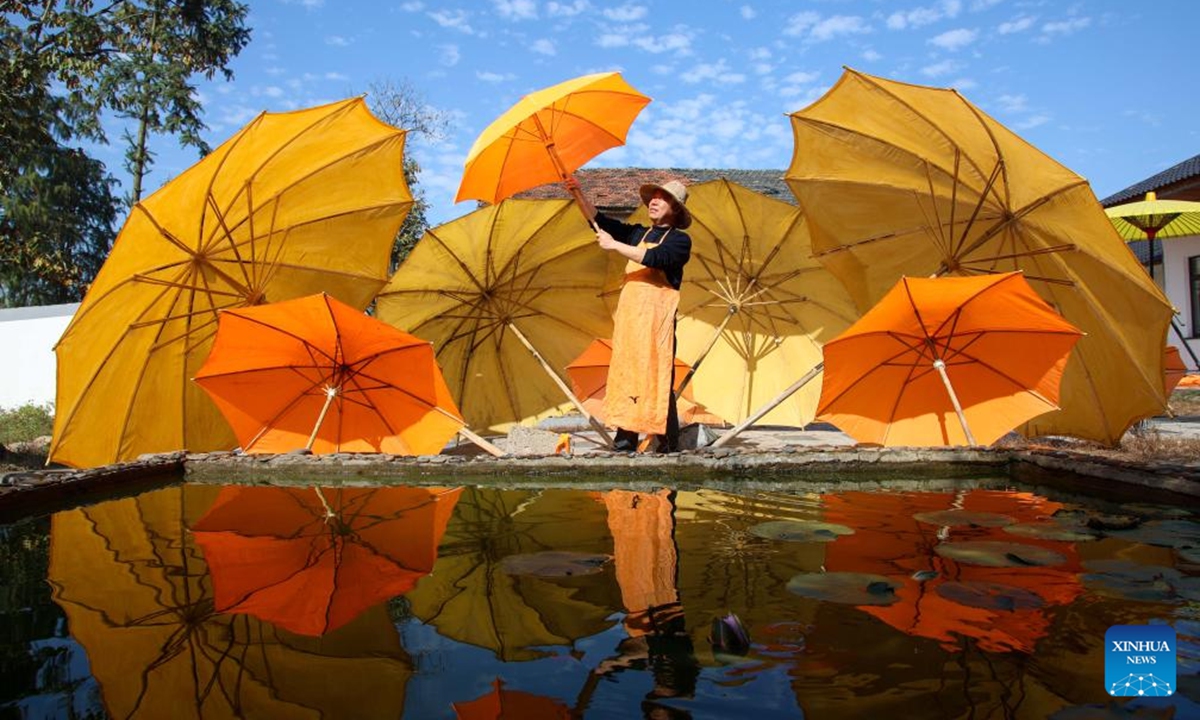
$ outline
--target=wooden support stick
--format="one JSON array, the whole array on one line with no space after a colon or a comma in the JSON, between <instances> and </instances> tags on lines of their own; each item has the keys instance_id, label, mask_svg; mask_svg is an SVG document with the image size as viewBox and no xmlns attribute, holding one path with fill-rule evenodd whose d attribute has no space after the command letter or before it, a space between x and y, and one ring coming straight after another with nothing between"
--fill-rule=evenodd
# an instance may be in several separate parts
<instances>
[{"instance_id":1,"label":"wooden support stick","mask_svg":"<svg viewBox=\"0 0 1200 720\"><path fill-rule=\"evenodd\" d=\"M774 399L765 405L759 410L716 440L711 447L718 447L723 446L744 430L755 423L772 410L790 397L823 371L823 362L816 365L795 383Z\"/></svg>"},{"instance_id":2,"label":"wooden support stick","mask_svg":"<svg viewBox=\"0 0 1200 720\"><path fill-rule=\"evenodd\" d=\"M969 428L957 396L945 370L945 362L940 359L936 359L933 364L934 369L938 372L948 393L961 425L969 445L975 446L976 442Z\"/></svg>"}]
</instances>

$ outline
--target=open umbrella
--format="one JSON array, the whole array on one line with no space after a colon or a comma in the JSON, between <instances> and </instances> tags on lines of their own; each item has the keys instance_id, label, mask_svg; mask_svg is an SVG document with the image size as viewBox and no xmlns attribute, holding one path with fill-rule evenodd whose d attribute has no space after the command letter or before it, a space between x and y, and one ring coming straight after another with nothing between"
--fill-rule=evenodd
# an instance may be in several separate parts
<instances>
[{"instance_id":1,"label":"open umbrella","mask_svg":"<svg viewBox=\"0 0 1200 720\"><path fill-rule=\"evenodd\" d=\"M848 327L859 314L850 296L835 277L811 256L811 241L803 211L797 206L766 196L722 178L689 187L688 207L694 221L688 231L693 243L680 300L677 334L680 357L693 359L693 373L683 384L693 387L698 400L732 423L763 421L802 427L814 418L817 401L816 387L804 392L784 393L809 369L820 362L822 344ZM635 212L631 221L649 224L644 206ZM736 433L731 431L723 436L728 442Z\"/></svg>"},{"instance_id":2,"label":"open umbrella","mask_svg":"<svg viewBox=\"0 0 1200 720\"><path fill-rule=\"evenodd\" d=\"M796 151L785 178L807 214L814 253L846 286L860 308L866 310L903 276L966 275L1021 270L1042 298L1085 334L1064 370L1061 408L1023 425L1025 435L1066 434L1115 445L1132 422L1163 410L1161 351L1173 309L1121 241L1083 178L1046 156L953 91L906 84L847 70L834 88L814 104L792 115Z\"/></svg>"},{"instance_id":3,"label":"open umbrella","mask_svg":"<svg viewBox=\"0 0 1200 720\"><path fill-rule=\"evenodd\" d=\"M1165 349L1164 364L1164 391L1169 397L1176 387L1187 373L1187 369L1180 355L1178 348L1172 345L1168 345Z\"/></svg>"},{"instance_id":4,"label":"open umbrella","mask_svg":"<svg viewBox=\"0 0 1200 720\"><path fill-rule=\"evenodd\" d=\"M819 415L862 442L896 445L989 444L1026 420L1057 408L1061 373L1081 333L1050 308L1017 272L970 277L904 278L851 328L824 346L825 367Z\"/></svg>"},{"instance_id":5,"label":"open umbrella","mask_svg":"<svg viewBox=\"0 0 1200 720\"><path fill-rule=\"evenodd\" d=\"M301 635L323 635L344 625L372 606L410 591L433 568L440 540L461 489L394 487L346 488L224 487L211 509L193 525L193 533L204 554L213 583L216 607L223 612L248 614Z\"/></svg>"},{"instance_id":6,"label":"open umbrella","mask_svg":"<svg viewBox=\"0 0 1200 720\"><path fill-rule=\"evenodd\" d=\"M285 452L305 447L316 452L384 452L409 455L438 454L452 436L465 429L436 363L431 345L323 294L255 307L222 311L213 349L195 378L225 415L247 453ZM466 434L487 448L491 445L467 430Z\"/></svg>"},{"instance_id":7,"label":"open umbrella","mask_svg":"<svg viewBox=\"0 0 1200 720\"><path fill-rule=\"evenodd\" d=\"M532 491L479 487L463 489L444 535L433 572L406 595L413 615L433 627L443 636L488 650L504 662L532 660L548 655L544 647L574 647L575 642L611 628L622 602L611 572L612 541L608 532L604 503L593 493L563 490Z\"/></svg>"},{"instance_id":8,"label":"open umbrella","mask_svg":"<svg viewBox=\"0 0 1200 720\"><path fill-rule=\"evenodd\" d=\"M612 318L602 297L606 266L605 253L596 251L594 235L570 215L570 200L507 200L433 228L420 240L377 298L378 318L432 342L452 394L471 427L502 432L514 424L574 408L588 415L558 372L598 337L611 337Z\"/></svg>"},{"instance_id":9,"label":"open umbrella","mask_svg":"<svg viewBox=\"0 0 1200 720\"><path fill-rule=\"evenodd\" d=\"M211 347L218 311L323 292L362 309L385 282L393 239L413 202L402 173L405 132L382 123L370 114L362 97L289 113L264 113L200 161L133 208L108 257L56 348L58 375L52 461L86 467L135 458L142 453L186 449L201 451L233 447L231 430L207 395L190 381Z\"/></svg>"},{"instance_id":10,"label":"open umbrella","mask_svg":"<svg viewBox=\"0 0 1200 720\"><path fill-rule=\"evenodd\" d=\"M223 614L215 606L213 587L203 556L188 528L214 501L219 488L187 484L55 514L51 520L48 580L55 600L65 611L70 634L87 651L89 670L98 683L108 715L114 718L181 718L196 719L262 717L297 719L317 717L398 717L403 710L407 683L414 669L384 608L368 611L340 629L318 639L298 636L246 615Z\"/></svg>"},{"instance_id":11,"label":"open umbrella","mask_svg":"<svg viewBox=\"0 0 1200 720\"><path fill-rule=\"evenodd\" d=\"M607 385L607 377L612 355L611 339L596 339L577 357L566 368L571 381L573 392L582 402L586 410L600 421L604 423L603 403ZM690 389L682 387L691 367L676 357L674 361L675 375L675 390L681 394L678 400L678 415L681 423L724 424L724 420L694 401Z\"/></svg>"},{"instance_id":12,"label":"open umbrella","mask_svg":"<svg viewBox=\"0 0 1200 720\"><path fill-rule=\"evenodd\" d=\"M527 95L488 126L479 136L468 153L463 175L455 202L471 198L494 204L520 191L550 182L566 181L574 171L600 152L622 144L632 122L650 100L630 86L618 73L610 72L578 77ZM571 193L578 198L579 190L570 186Z\"/></svg>"}]
</instances>

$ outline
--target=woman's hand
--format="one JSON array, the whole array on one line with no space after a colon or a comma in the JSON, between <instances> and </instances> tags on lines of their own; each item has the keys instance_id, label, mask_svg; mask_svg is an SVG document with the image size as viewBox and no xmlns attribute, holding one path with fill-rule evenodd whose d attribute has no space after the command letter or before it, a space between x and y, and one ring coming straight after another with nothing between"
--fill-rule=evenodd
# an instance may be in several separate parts
<instances>
[{"instance_id":1,"label":"woman's hand","mask_svg":"<svg viewBox=\"0 0 1200 720\"><path fill-rule=\"evenodd\" d=\"M606 231L602 230L598 230L596 234L596 240L601 249L608 251L616 250L624 245L618 241L613 236Z\"/></svg>"}]
</instances>

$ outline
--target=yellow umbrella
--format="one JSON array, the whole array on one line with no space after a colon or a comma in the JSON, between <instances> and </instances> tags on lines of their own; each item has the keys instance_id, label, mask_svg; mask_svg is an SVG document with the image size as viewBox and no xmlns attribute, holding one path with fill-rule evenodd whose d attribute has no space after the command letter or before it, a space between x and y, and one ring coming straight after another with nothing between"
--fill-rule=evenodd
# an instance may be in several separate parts
<instances>
[{"instance_id":1,"label":"yellow umbrella","mask_svg":"<svg viewBox=\"0 0 1200 720\"><path fill-rule=\"evenodd\" d=\"M219 311L324 292L362 310L385 282L393 239L413 201L401 172L405 132L382 123L370 114L362 97L306 110L276 114L264 113L202 160L133 208L109 256L57 346L58 375L55 428L50 460L77 466L90 466L135 458L142 453L186 449L197 451L234 447L234 435L204 391L190 382L210 348Z\"/></svg>"},{"instance_id":2,"label":"yellow umbrella","mask_svg":"<svg viewBox=\"0 0 1200 720\"><path fill-rule=\"evenodd\" d=\"M529 94L485 128L468 153L456 202L471 198L494 204L523 190L547 183L567 180L574 171L600 152L623 143L629 127L650 99L632 88L617 72L607 72L578 77Z\"/></svg>"},{"instance_id":3,"label":"yellow umbrella","mask_svg":"<svg viewBox=\"0 0 1200 720\"><path fill-rule=\"evenodd\" d=\"M612 541L608 531L605 506L597 494L568 490L523 491L494 488L465 488L445 531L434 568L407 596L413 615L436 628L441 635L489 650L505 662L537 659L547 654L538 647L567 646L612 627L612 615L620 610L620 595L611 573ZM575 574L526 572L516 559L536 561L540 558L582 559Z\"/></svg>"},{"instance_id":4,"label":"yellow umbrella","mask_svg":"<svg viewBox=\"0 0 1200 720\"><path fill-rule=\"evenodd\" d=\"M1084 333L1069 361L1062 380L1061 410L1042 415L1022 426L1026 435L1067 434L1115 445L1133 421L1163 411L1162 351L1172 308L1111 227L1085 180L1028 144L952 90L909 85L847 70L831 91L813 105L792 115L796 151L785 178L807 212L815 253L846 286L862 310L869 308L902 276L967 275L1020 270L1045 301Z\"/></svg>"},{"instance_id":5,"label":"yellow umbrella","mask_svg":"<svg viewBox=\"0 0 1200 720\"><path fill-rule=\"evenodd\" d=\"M596 249L594 235L572 215L570 200L506 200L429 230L377 298L378 318L433 343L445 378L468 426L502 432L513 424L563 411L573 407L587 415L559 373L597 337L611 337L612 320L601 294L605 279L606 255Z\"/></svg>"},{"instance_id":6,"label":"yellow umbrella","mask_svg":"<svg viewBox=\"0 0 1200 720\"><path fill-rule=\"evenodd\" d=\"M694 242L681 293L677 334L679 356L693 363L691 382L697 400L730 422L741 423L749 419L802 427L814 418L819 392L816 386L780 398L807 370L820 363L822 344L845 330L859 316L854 303L838 280L811 256L811 241L802 209L721 178L689 187L688 207L694 221L688 232ZM631 222L650 223L644 206L632 215Z\"/></svg>"},{"instance_id":7,"label":"yellow umbrella","mask_svg":"<svg viewBox=\"0 0 1200 720\"><path fill-rule=\"evenodd\" d=\"M52 519L48 578L56 602L64 609L72 637L87 651L91 672L99 684L107 712L113 718L311 718L315 716L398 717L403 710L406 683L413 667L383 606L367 612L343 627L318 639L301 637L245 615L226 615L217 611L204 559L188 528L215 501L218 487L182 486L56 514Z\"/></svg>"}]
</instances>

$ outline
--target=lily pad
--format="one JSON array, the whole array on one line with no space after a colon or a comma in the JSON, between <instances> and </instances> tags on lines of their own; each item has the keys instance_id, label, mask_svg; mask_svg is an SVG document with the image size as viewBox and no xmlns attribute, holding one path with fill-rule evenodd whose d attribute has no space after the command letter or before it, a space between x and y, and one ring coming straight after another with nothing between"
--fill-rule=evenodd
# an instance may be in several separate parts
<instances>
[{"instance_id":1,"label":"lily pad","mask_svg":"<svg viewBox=\"0 0 1200 720\"><path fill-rule=\"evenodd\" d=\"M567 577L597 574L603 571L605 565L613 559L611 555L561 551L545 551L536 553L505 556L500 563L500 569L511 575L525 575L541 577Z\"/></svg>"},{"instance_id":2,"label":"lily pad","mask_svg":"<svg viewBox=\"0 0 1200 720\"><path fill-rule=\"evenodd\" d=\"M1145 565L1125 560L1093 560L1083 565L1090 572L1082 575L1081 579L1088 588L1100 594L1127 600L1172 604L1179 604L1189 601L1200 601L1200 577L1187 576L1173 568L1154 565Z\"/></svg>"},{"instance_id":3,"label":"lily pad","mask_svg":"<svg viewBox=\"0 0 1200 720\"><path fill-rule=\"evenodd\" d=\"M903 584L881 575L847 572L829 572L825 573L801 573L794 576L788 582L787 589L794 594L823 601L854 605L890 605L899 600L894 591Z\"/></svg>"},{"instance_id":4,"label":"lily pad","mask_svg":"<svg viewBox=\"0 0 1200 720\"><path fill-rule=\"evenodd\" d=\"M853 534L854 530L846 526L837 524L806 520L780 520L763 522L749 528L751 534L768 539L795 542L832 542L840 536Z\"/></svg>"},{"instance_id":5,"label":"lily pad","mask_svg":"<svg viewBox=\"0 0 1200 720\"><path fill-rule=\"evenodd\" d=\"M956 527L999 527L1015 523L1016 519L1006 515L994 513L969 511L960 509L947 510L918 513L913 516L918 521L932 525Z\"/></svg>"},{"instance_id":6,"label":"lily pad","mask_svg":"<svg viewBox=\"0 0 1200 720\"><path fill-rule=\"evenodd\" d=\"M961 605L983 609L1012 611L1026 609L1038 608L1044 605L1044 600L1034 592L1015 586L999 583L976 581L948 581L937 586L936 591L941 597Z\"/></svg>"},{"instance_id":7,"label":"lily pad","mask_svg":"<svg viewBox=\"0 0 1200 720\"><path fill-rule=\"evenodd\" d=\"M1111 530L1106 533L1111 537L1143 544L1175 548L1179 549L1200 547L1200 524L1194 521L1174 519L1175 520L1155 520L1144 523L1137 527L1126 530Z\"/></svg>"},{"instance_id":8,"label":"lily pad","mask_svg":"<svg viewBox=\"0 0 1200 720\"><path fill-rule=\"evenodd\" d=\"M994 567L1046 566L1066 563L1066 558L1057 552L1033 545L995 541L958 541L938 544L934 549L938 555L967 564Z\"/></svg>"},{"instance_id":9,"label":"lily pad","mask_svg":"<svg viewBox=\"0 0 1200 720\"><path fill-rule=\"evenodd\" d=\"M1097 540L1099 537L1097 533L1078 524L1054 521L1023 523L1006 526L1003 531L1014 535L1036 539L1069 542L1083 542Z\"/></svg>"}]
</instances>

